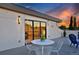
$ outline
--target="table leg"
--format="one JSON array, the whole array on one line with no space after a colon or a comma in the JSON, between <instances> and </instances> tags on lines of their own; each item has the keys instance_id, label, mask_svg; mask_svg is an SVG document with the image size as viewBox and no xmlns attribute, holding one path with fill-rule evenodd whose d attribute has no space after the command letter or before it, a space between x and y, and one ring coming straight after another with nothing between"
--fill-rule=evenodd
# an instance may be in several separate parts
<instances>
[{"instance_id":1,"label":"table leg","mask_svg":"<svg viewBox=\"0 0 79 59\"><path fill-rule=\"evenodd\" d=\"M44 52L44 46L42 46L42 56Z\"/></svg>"}]
</instances>

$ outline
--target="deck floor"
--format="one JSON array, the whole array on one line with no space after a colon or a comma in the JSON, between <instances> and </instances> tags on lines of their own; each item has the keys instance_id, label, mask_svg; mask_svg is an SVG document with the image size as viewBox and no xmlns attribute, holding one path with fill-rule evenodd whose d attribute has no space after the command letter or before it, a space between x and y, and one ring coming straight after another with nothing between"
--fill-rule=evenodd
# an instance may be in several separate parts
<instances>
[{"instance_id":1,"label":"deck floor","mask_svg":"<svg viewBox=\"0 0 79 59\"><path fill-rule=\"evenodd\" d=\"M0 54L1 55L38 55L36 54L41 55L41 46L39 46L31 44L29 48L26 47L28 46L17 47L19 48L10 49L5 51L1 51ZM57 47L55 45L57 44L60 39L62 39L63 43L60 50L59 51L59 55L79 55L79 47L77 48L76 48L73 46L70 47L70 43L69 38L65 37L67 38L64 38L52 39L53 40L56 42L54 45L50 45L50 46L51 47L52 47L52 46ZM58 55L54 52L52 52L52 49L53 48L49 48L49 46L44 46L47 48L44 50L44 55ZM47 54L50 50L51 52L48 54Z\"/></svg>"}]
</instances>

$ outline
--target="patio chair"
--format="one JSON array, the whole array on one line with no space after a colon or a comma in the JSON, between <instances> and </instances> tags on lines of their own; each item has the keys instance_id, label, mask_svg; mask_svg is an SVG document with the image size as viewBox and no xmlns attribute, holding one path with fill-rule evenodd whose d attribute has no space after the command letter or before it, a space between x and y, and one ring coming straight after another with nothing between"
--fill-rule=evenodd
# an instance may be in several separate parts
<instances>
[{"instance_id":1,"label":"patio chair","mask_svg":"<svg viewBox=\"0 0 79 59\"><path fill-rule=\"evenodd\" d=\"M63 44L64 41L63 37L62 39L61 38L54 39L58 41L55 41L55 43L53 45L50 45L49 47L46 48L48 49L48 55L59 55L59 52ZM49 49L48 48L49 48Z\"/></svg>"},{"instance_id":2,"label":"patio chair","mask_svg":"<svg viewBox=\"0 0 79 59\"><path fill-rule=\"evenodd\" d=\"M59 55L59 52L63 44L64 40L63 37L62 39L59 39L58 43L57 41L55 48L54 46L54 50L52 47L52 52L56 52L57 55Z\"/></svg>"},{"instance_id":3,"label":"patio chair","mask_svg":"<svg viewBox=\"0 0 79 59\"><path fill-rule=\"evenodd\" d=\"M36 53L33 49L32 46L34 45L30 44L29 45L26 41L25 45L29 51L30 54L32 55L36 55Z\"/></svg>"},{"instance_id":4,"label":"patio chair","mask_svg":"<svg viewBox=\"0 0 79 59\"><path fill-rule=\"evenodd\" d=\"M74 34L70 34L69 37L69 38L71 42L70 47L73 43L74 47L75 45L77 49L78 48L79 42L77 40L75 35Z\"/></svg>"},{"instance_id":5,"label":"patio chair","mask_svg":"<svg viewBox=\"0 0 79 59\"><path fill-rule=\"evenodd\" d=\"M78 33L78 41L79 39L79 31Z\"/></svg>"}]
</instances>

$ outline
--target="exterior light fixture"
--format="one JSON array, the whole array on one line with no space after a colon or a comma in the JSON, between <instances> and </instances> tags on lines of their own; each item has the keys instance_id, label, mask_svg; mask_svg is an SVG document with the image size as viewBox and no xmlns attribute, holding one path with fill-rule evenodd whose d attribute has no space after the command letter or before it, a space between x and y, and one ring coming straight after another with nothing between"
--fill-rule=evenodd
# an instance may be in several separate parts
<instances>
[{"instance_id":1,"label":"exterior light fixture","mask_svg":"<svg viewBox=\"0 0 79 59\"><path fill-rule=\"evenodd\" d=\"M21 23L21 19L19 15L18 17L18 21L17 19L19 25Z\"/></svg>"}]
</instances>

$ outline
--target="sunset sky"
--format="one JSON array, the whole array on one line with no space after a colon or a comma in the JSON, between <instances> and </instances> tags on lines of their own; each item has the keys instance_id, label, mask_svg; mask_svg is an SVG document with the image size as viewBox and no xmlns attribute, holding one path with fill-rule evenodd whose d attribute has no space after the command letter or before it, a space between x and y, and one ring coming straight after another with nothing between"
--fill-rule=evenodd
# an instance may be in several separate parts
<instances>
[{"instance_id":1,"label":"sunset sky","mask_svg":"<svg viewBox=\"0 0 79 59\"><path fill-rule=\"evenodd\" d=\"M69 22L70 16L74 15L78 15L76 16L77 18L77 23L79 23L79 15L78 17L79 9L79 4L75 3L77 4L73 3L69 3L71 4L65 3L26 3L22 4L18 4L27 8L28 8L38 11L42 13L44 13L49 15L53 17L59 18L63 20L63 22L58 25L63 25L68 26L69 24Z\"/></svg>"}]
</instances>

